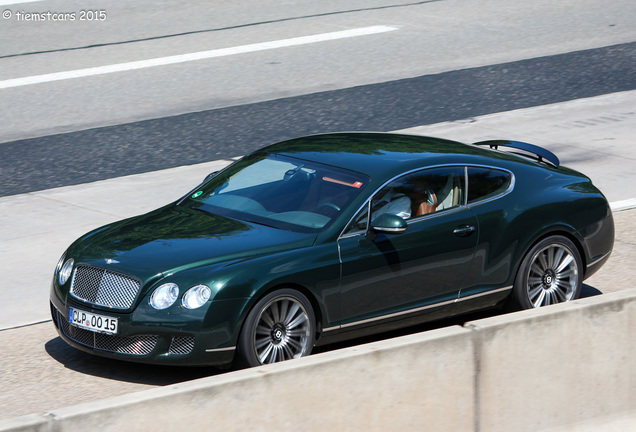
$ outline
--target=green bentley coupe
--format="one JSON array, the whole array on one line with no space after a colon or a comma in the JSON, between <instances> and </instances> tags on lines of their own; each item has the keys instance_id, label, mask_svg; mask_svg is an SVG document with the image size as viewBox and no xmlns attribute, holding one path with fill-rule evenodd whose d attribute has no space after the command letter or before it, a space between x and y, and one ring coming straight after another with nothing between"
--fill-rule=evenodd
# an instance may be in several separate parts
<instances>
[{"instance_id":1,"label":"green bentley coupe","mask_svg":"<svg viewBox=\"0 0 636 432\"><path fill-rule=\"evenodd\" d=\"M430 137L375 133L341 133L303 137L265 147L208 176L204 182L177 201L149 213L104 226L82 236L65 251L55 270L50 297L53 321L62 339L75 348L102 356L148 363L183 365L259 365L305 356L320 345L510 303L524 310L577 299L584 281L608 260L614 241L614 223L607 200L585 175L561 166L556 155L538 146L514 141L487 141L469 145Z\"/></svg>"}]
</instances>

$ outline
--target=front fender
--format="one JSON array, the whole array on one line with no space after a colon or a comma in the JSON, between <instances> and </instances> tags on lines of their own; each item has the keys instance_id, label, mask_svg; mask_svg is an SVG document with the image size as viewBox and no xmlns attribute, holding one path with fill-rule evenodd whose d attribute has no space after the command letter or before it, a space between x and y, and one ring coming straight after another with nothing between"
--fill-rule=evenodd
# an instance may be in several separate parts
<instances>
[{"instance_id":1,"label":"front fender","mask_svg":"<svg viewBox=\"0 0 636 432\"><path fill-rule=\"evenodd\" d=\"M182 288L182 293L191 286L202 283L208 285L212 290L211 302L219 302L240 299L245 299L236 318L239 328L252 307L257 301L269 292L280 287L291 287L302 291L312 302L317 316L326 327L339 307L340 275L340 264L338 251L335 242L290 250L274 254L248 257L208 268L199 268L185 271L162 280L159 284L172 280Z\"/></svg>"}]
</instances>

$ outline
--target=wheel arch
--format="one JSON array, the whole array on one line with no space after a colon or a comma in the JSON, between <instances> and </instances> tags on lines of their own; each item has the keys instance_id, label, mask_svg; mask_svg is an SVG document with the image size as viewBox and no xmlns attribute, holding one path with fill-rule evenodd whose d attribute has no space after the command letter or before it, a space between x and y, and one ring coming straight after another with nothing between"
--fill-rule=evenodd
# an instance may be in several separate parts
<instances>
[{"instance_id":1,"label":"wheel arch","mask_svg":"<svg viewBox=\"0 0 636 432\"><path fill-rule=\"evenodd\" d=\"M516 278L519 270L525 258L532 249L536 245L547 238L554 236L561 236L570 240L576 247L582 262L582 270L585 276L588 259L588 257L581 238L576 235L574 230L560 226L545 230L537 236L534 237L532 241L527 243L523 250L523 252L519 254L514 270L512 273L512 283Z\"/></svg>"},{"instance_id":2,"label":"wheel arch","mask_svg":"<svg viewBox=\"0 0 636 432\"><path fill-rule=\"evenodd\" d=\"M524 251L517 266L513 279L513 288L508 303L509 310L530 309L575 299L579 297L582 283L585 278L586 258L584 251L584 246L574 233L567 230L549 230L536 238ZM575 272L574 276L563 273L565 285L558 283L554 285L551 279L547 283L545 276L556 277L565 269L565 265L559 270L546 263L545 258L540 265L537 257L539 253L557 244L562 248L566 248L571 251L567 254L578 255L574 257L576 267L581 269L578 276ZM543 285L535 288L534 294L530 295L529 274L535 263L540 266L539 271L543 273ZM571 260L566 264L569 268Z\"/></svg>"},{"instance_id":3,"label":"wheel arch","mask_svg":"<svg viewBox=\"0 0 636 432\"><path fill-rule=\"evenodd\" d=\"M278 341L288 348L273 349L272 363L290 359L289 355L298 355L302 356L310 354L316 344L322 320L322 314L315 297L307 287L297 283L279 283L258 291L246 304L242 314L241 321L236 333L237 337L236 348L233 361L234 365L241 367L256 366L260 364L270 363L258 358L258 349L255 344L255 329L259 322L261 313L273 302L284 298L288 300L295 297L292 301L303 303L303 309L307 308L307 313L310 317L308 322L313 321L314 330L312 334L307 331L306 335L311 335L310 339L305 339L305 343L297 340L295 346L301 346L301 352L290 353L289 349L292 345L286 342L287 338L282 338ZM276 342L268 342L271 347ZM294 339L301 336L289 336Z\"/></svg>"},{"instance_id":4,"label":"wheel arch","mask_svg":"<svg viewBox=\"0 0 636 432\"><path fill-rule=\"evenodd\" d=\"M296 282L285 282L279 281L259 291L257 295L253 296L247 304L242 314L240 328L237 335L243 330L247 316L253 308L262 298L275 291L283 289L289 289L297 291L305 296L310 303L316 321L315 340L317 341L322 331L323 315L323 311L314 293L308 287Z\"/></svg>"},{"instance_id":5,"label":"wheel arch","mask_svg":"<svg viewBox=\"0 0 636 432\"><path fill-rule=\"evenodd\" d=\"M584 274L586 268L588 259L587 254L583 245L583 240L575 234L573 230L562 227L554 227L553 229L547 230L537 237L526 247L517 264L514 274L516 275L521 264L532 248L542 241L549 237L558 236L564 237L571 241L575 245L583 264L583 270Z\"/></svg>"}]
</instances>

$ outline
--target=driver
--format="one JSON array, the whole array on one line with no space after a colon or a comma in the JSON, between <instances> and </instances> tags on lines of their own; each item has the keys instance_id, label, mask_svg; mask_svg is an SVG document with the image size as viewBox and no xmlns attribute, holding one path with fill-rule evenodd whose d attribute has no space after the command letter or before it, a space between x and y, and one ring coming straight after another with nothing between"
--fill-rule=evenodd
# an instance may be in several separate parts
<instances>
[{"instance_id":1,"label":"driver","mask_svg":"<svg viewBox=\"0 0 636 432\"><path fill-rule=\"evenodd\" d=\"M371 220L373 220L379 216L386 213L396 215L405 219L411 218L411 202L410 198L393 188L389 188L379 199L374 200Z\"/></svg>"}]
</instances>

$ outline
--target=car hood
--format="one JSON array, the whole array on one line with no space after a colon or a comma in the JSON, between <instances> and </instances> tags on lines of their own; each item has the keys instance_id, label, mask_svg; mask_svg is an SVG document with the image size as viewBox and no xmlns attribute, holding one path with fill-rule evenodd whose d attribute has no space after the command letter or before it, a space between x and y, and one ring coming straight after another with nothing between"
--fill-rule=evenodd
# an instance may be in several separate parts
<instances>
[{"instance_id":1,"label":"car hood","mask_svg":"<svg viewBox=\"0 0 636 432\"><path fill-rule=\"evenodd\" d=\"M296 233L256 224L244 222L196 210L171 205L150 213L105 226L82 237L69 249L68 257L73 257L77 264L87 264L138 277L144 285L162 277L186 269L243 259L254 256L308 246L315 241L315 234Z\"/></svg>"}]
</instances>

